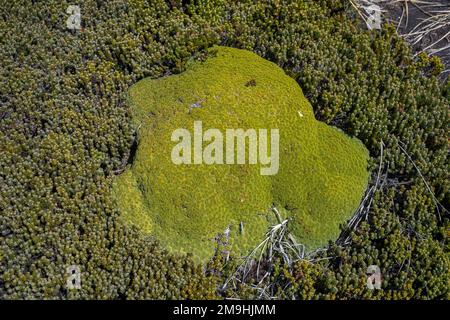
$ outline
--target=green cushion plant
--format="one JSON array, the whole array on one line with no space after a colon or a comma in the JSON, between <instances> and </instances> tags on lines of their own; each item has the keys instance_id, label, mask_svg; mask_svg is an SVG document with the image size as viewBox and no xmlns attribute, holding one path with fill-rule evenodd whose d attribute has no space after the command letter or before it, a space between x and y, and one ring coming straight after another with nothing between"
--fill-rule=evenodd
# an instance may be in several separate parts
<instances>
[{"instance_id":1,"label":"green cushion plant","mask_svg":"<svg viewBox=\"0 0 450 320\"><path fill-rule=\"evenodd\" d=\"M215 47L206 61L192 63L184 73L154 80L149 78L140 81L131 88L129 94L133 112L134 125L139 128L139 143L134 161L130 168L116 179L113 191L125 219L143 230L154 234L164 245L176 251L193 252L197 259L204 260L212 256L215 236L229 227L233 250L242 253L257 245L268 226L268 210L272 204L284 208L294 234L309 250L324 245L339 234L339 227L358 207L368 180L367 166L368 152L359 140L347 136L341 131L315 119L312 108L295 80L286 75L281 68L249 51L224 47ZM267 129L270 135L279 129L279 169L268 175L261 174L263 165L249 163L249 144L247 139L245 164L174 164L171 156L173 148L178 144L171 139L173 131L182 128L194 133L194 123L201 123L203 132L214 127L225 135L226 129ZM215 140L203 141L203 152ZM222 149L225 158L225 140Z\"/></svg>"}]
</instances>

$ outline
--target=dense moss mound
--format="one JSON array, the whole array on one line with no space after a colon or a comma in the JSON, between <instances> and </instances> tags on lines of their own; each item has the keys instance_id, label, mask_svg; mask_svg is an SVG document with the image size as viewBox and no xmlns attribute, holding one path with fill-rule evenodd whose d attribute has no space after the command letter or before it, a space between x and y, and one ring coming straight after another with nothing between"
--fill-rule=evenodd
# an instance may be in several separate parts
<instances>
[{"instance_id":1,"label":"dense moss mound","mask_svg":"<svg viewBox=\"0 0 450 320\"><path fill-rule=\"evenodd\" d=\"M139 127L139 144L135 160L131 168L117 179L114 191L126 219L147 231L152 231L167 247L193 253L204 260L213 254L215 236L229 227L235 248L245 250L256 245L266 230L268 219L265 213L272 203L284 208L292 221L292 227L299 240L310 248L326 244L327 240L337 236L340 224L357 208L368 180L367 166L368 152L358 140L350 138L337 129L316 120L312 109L295 80L289 77L279 67L249 51L217 46L208 61L195 63L183 74L157 79L144 79L131 88L130 96L134 111L135 125ZM226 129L268 129L267 144L258 139L259 146L268 144L275 128L279 130L279 171L273 169L270 175L262 175L261 168L269 165L249 164L250 142L246 140L246 164L215 164L174 164L170 155L176 143L171 140L172 131L183 127L193 134L195 121L201 121L203 133L210 128L219 129L225 138ZM217 139L203 142L203 149L218 143ZM222 159L229 156L226 149L227 139L221 148ZM192 152L189 161L196 156Z\"/></svg>"}]
</instances>

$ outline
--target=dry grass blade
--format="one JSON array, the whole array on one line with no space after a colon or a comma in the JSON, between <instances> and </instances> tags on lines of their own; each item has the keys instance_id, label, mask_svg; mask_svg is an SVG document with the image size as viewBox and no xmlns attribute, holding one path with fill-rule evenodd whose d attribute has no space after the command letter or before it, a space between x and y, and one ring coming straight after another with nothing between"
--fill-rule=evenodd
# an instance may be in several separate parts
<instances>
[{"instance_id":1,"label":"dry grass blade","mask_svg":"<svg viewBox=\"0 0 450 320\"><path fill-rule=\"evenodd\" d=\"M383 20L393 23L396 27L397 33L401 36L413 46L415 51L415 56L424 53L431 55L438 55L445 60L450 60L450 6L448 2L419 0L349 0L351 5L368 26L371 30L370 24L374 17L367 13L369 8L376 6L380 7ZM448 73L448 69L442 73Z\"/></svg>"},{"instance_id":2,"label":"dry grass blade","mask_svg":"<svg viewBox=\"0 0 450 320\"><path fill-rule=\"evenodd\" d=\"M288 225L289 219L283 219L279 211L276 207L270 208L278 223L269 227L264 239L261 243L257 246L244 258L242 263L237 267L235 272L225 282L221 289L224 290L231 285L234 289L237 284L246 285L247 280L251 278L256 282L251 287L257 292L260 299L269 299L273 298L270 289L274 284L265 284L264 280L271 276L273 263L275 263L275 259L281 257L287 266L292 266L293 263L299 260L304 259L305 255L305 247L297 242L294 236L289 232Z\"/></svg>"},{"instance_id":3,"label":"dry grass blade","mask_svg":"<svg viewBox=\"0 0 450 320\"><path fill-rule=\"evenodd\" d=\"M379 5L379 1L373 0L372 1L366 0L349 0L351 5L359 15L366 24L369 29L381 29L381 18L384 11Z\"/></svg>"},{"instance_id":4,"label":"dry grass blade","mask_svg":"<svg viewBox=\"0 0 450 320\"><path fill-rule=\"evenodd\" d=\"M380 159L376 176L371 180L375 181L366 189L365 195L354 215L348 222L346 230L343 231L339 237L336 242L339 246L345 246L351 244L351 232L355 230L363 219L366 220L368 219L368 215L373 202L373 198L376 192L377 191L383 188L384 185L387 180L387 176L388 166L384 164L384 144L382 140L380 143Z\"/></svg>"},{"instance_id":5,"label":"dry grass blade","mask_svg":"<svg viewBox=\"0 0 450 320\"><path fill-rule=\"evenodd\" d=\"M440 203L436 197L430 186L426 180L418 166L417 166L415 162L409 154L404 147L405 145L404 143L399 140L398 141L398 145L400 149L411 163L419 175L433 199L438 215L440 222L442 219L441 214L441 210L444 212L448 213L448 211L445 207L445 206Z\"/></svg>"}]
</instances>

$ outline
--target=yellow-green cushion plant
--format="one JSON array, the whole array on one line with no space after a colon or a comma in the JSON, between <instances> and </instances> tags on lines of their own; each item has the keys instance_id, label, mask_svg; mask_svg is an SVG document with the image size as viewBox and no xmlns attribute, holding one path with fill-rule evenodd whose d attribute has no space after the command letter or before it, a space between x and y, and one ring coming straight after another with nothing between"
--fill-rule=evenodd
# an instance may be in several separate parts
<instances>
[{"instance_id":1,"label":"yellow-green cushion plant","mask_svg":"<svg viewBox=\"0 0 450 320\"><path fill-rule=\"evenodd\" d=\"M193 63L184 73L157 79L144 79L133 86L129 93L133 111L133 118L138 131L138 148L132 165L115 180L113 192L125 220L147 233L153 234L169 249L180 252L192 252L197 260L204 261L213 254L216 235L229 229L231 248L236 254L243 254L261 240L269 224L268 210L273 203L283 210L298 241L313 250L339 235L339 225L349 218L359 205L368 180L367 164L368 152L361 142L315 119L312 108L297 83L274 64L248 51L217 46L206 61ZM173 131L182 127L193 134L195 121L202 121L203 131L215 127L225 134L226 129L275 129L279 129L279 171L272 175L261 175L261 164L248 164L175 164L171 157L173 149L178 143L171 140ZM206 147L209 143L204 141L202 146Z\"/></svg>"}]
</instances>

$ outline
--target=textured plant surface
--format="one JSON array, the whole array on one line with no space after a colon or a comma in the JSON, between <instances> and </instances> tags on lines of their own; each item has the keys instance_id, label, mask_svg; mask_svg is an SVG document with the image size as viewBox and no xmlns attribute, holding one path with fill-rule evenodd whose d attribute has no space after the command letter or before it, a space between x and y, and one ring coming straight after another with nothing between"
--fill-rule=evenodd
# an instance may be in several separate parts
<instances>
[{"instance_id":1,"label":"textured plant surface","mask_svg":"<svg viewBox=\"0 0 450 320\"><path fill-rule=\"evenodd\" d=\"M164 243L173 249L192 253L206 261L212 256L215 246L214 237L228 228L235 243L233 247L237 254L244 254L257 244L267 227L267 218L264 214L273 203L288 209L295 235L310 249L325 245L339 234L339 225L351 216L358 206L368 181L367 164L368 153L360 142L345 136L342 132L315 120L312 108L303 95L297 83L280 68L248 51L217 46L213 53L214 57L191 66L184 73L156 80L145 79L133 86L130 93L136 125L139 129L139 145L131 170L118 179L115 194L127 220L152 231ZM268 164L249 164L250 142L246 139L246 164L226 164L224 159L228 156L224 140L219 159L225 164L174 164L171 155L176 144L171 139L172 132L180 128L190 131L189 159L193 163L194 121L202 121L202 133L211 128L219 130L225 136L226 129L258 129L279 130L279 171L274 175L261 175L261 167ZM203 150L217 140L203 142ZM270 151L268 136L264 146ZM232 156L237 157L235 147ZM191 109L197 103L200 107ZM253 154L260 157L257 150Z\"/></svg>"},{"instance_id":2,"label":"textured plant surface","mask_svg":"<svg viewBox=\"0 0 450 320\"><path fill-rule=\"evenodd\" d=\"M387 171L387 183L375 194L369 214L350 234L351 242L348 246L331 245L326 252L327 259L311 263L303 261L290 270L281 263L276 271L287 286L280 286L280 297L344 299L355 298L393 299L449 297L448 214L436 201L448 206L448 123L449 89L444 89L435 78L435 64L425 57L416 61L405 43L388 27L380 31L364 31L352 19L358 15L342 1L333 0L230 1L213 0L183 1L141 0L85 1L80 5L83 30L73 31L66 29L67 9L71 1L16 1L0 0L0 298L214 298L221 271L204 274L204 268L185 256L168 254L151 238L141 236L135 229L124 225L110 196L112 178L125 168L135 135L125 97L129 86L146 77L156 78L183 71L191 56L201 56L206 48L218 44L250 50L278 65L297 81L313 107L317 119L339 127L360 139L370 151L372 172L376 172L381 139L386 146L383 172ZM367 265L379 265L383 277L382 290L368 290L365 284ZM66 266L78 264L82 272L82 289L66 291ZM243 286L226 294L242 297L255 297L254 292ZM400 147L405 149L421 172L424 180ZM214 260L209 269L221 270L219 261Z\"/></svg>"}]
</instances>

